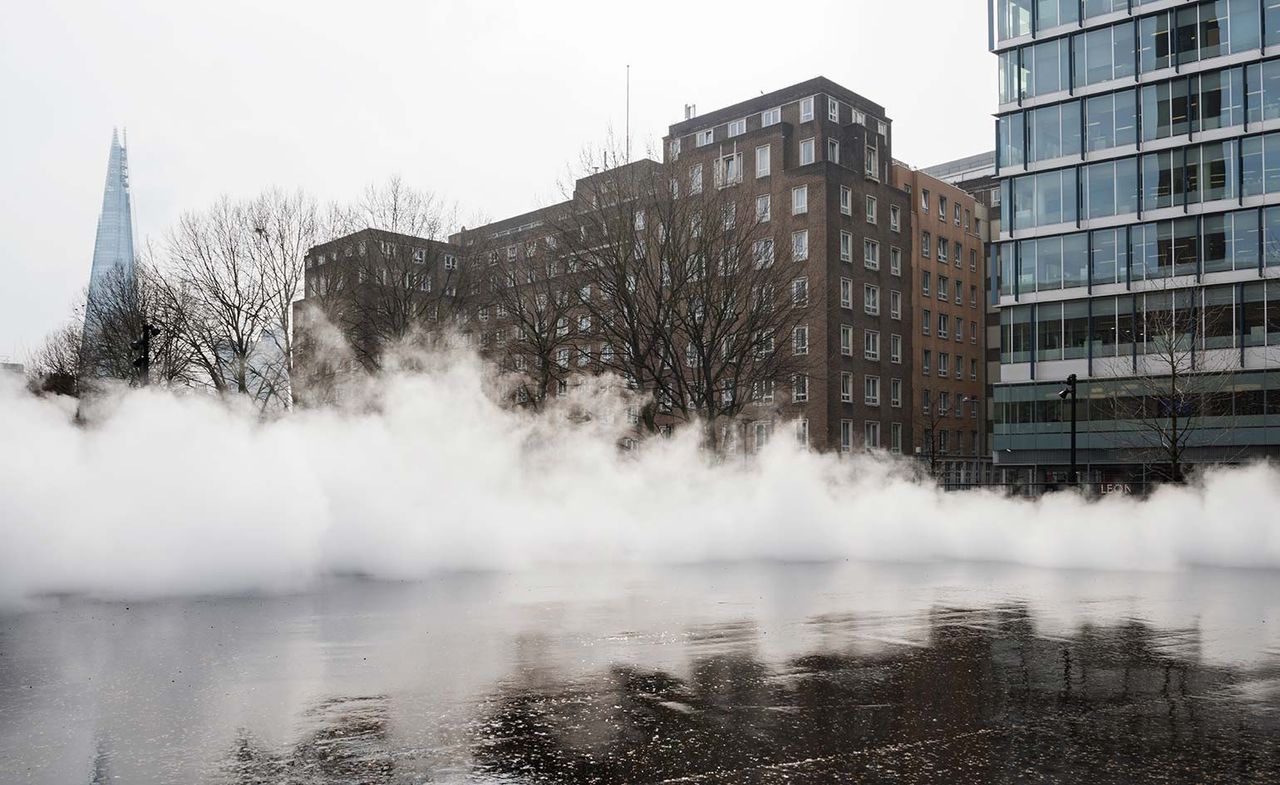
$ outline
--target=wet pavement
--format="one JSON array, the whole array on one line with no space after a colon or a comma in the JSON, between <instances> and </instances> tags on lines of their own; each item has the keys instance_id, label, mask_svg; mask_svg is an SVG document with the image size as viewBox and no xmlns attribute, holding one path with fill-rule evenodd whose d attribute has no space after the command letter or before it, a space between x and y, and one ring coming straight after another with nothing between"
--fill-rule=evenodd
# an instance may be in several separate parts
<instances>
[{"instance_id":1,"label":"wet pavement","mask_svg":"<svg viewBox=\"0 0 1280 785\"><path fill-rule=\"evenodd\" d=\"M422 783L429 782L574 783L1280 783L1280 574L1204 571L1170 574L1070 573L974 566L841 565L730 565L644 570L447 576L414 585L337 581L307 595L117 603L64 599L0 617L0 782Z\"/></svg>"}]
</instances>

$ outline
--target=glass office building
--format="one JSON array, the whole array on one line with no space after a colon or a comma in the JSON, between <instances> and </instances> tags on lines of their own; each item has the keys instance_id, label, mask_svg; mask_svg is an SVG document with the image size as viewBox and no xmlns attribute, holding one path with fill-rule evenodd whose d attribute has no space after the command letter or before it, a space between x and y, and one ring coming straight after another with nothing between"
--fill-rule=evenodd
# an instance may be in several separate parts
<instances>
[{"instance_id":1,"label":"glass office building","mask_svg":"<svg viewBox=\"0 0 1280 785\"><path fill-rule=\"evenodd\" d=\"M1030 469L1041 482L1065 475L1070 417L1058 395L1068 374L1078 375L1079 464L1095 480L1121 479L1142 468L1141 450L1160 452L1170 417L1182 421L1186 461L1235 461L1280 453L1280 0L991 0L991 45L999 59L997 165L1001 191L1000 236L992 243L991 286L1000 314L1000 381L995 390L993 450L997 465ZM1198 385L1185 385L1169 377L1195 379Z\"/></svg>"}]
</instances>

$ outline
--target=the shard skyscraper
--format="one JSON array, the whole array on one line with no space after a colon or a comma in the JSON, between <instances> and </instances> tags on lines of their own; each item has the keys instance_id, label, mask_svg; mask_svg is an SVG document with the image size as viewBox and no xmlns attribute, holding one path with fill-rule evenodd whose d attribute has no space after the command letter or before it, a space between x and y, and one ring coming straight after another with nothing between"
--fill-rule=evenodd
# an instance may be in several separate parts
<instances>
[{"instance_id":1,"label":"the shard skyscraper","mask_svg":"<svg viewBox=\"0 0 1280 785\"><path fill-rule=\"evenodd\" d=\"M113 129L102 208L98 224L89 285L89 303L101 298L114 270L121 269L127 277L133 275L135 261L133 234L133 222L126 146L121 143L117 131ZM91 306L86 312L85 339L88 344L93 331Z\"/></svg>"}]
</instances>

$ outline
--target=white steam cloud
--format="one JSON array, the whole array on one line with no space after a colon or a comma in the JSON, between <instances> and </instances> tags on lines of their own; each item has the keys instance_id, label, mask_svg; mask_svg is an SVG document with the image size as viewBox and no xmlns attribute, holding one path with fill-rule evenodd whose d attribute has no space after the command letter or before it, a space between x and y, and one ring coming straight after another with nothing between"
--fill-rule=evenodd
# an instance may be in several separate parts
<instances>
[{"instance_id":1,"label":"white steam cloud","mask_svg":"<svg viewBox=\"0 0 1280 785\"><path fill-rule=\"evenodd\" d=\"M710 462L690 437L651 440L632 453L617 451L621 405L608 391L584 391L573 408L593 413L586 423L564 411L537 416L504 409L484 393L490 382L480 361L468 355L436 356L427 371L390 377L377 393L377 405L359 409L303 411L271 421L208 398L148 390L123 392L87 427L76 425L67 401L32 398L10 381L0 389L0 604L47 592L81 592L116 597L302 589L326 573L352 571L388 579L414 579L442 569L510 569L560 562L687 562L748 559L921 561L977 559L1039 566L1167 570L1193 564L1280 569L1280 472L1266 464L1209 473L1198 486L1162 489L1146 501L1113 496L1094 503L1062 494L1032 502L981 492L946 493L914 482L885 462L802 452L781 436L755 461Z\"/></svg>"}]
</instances>

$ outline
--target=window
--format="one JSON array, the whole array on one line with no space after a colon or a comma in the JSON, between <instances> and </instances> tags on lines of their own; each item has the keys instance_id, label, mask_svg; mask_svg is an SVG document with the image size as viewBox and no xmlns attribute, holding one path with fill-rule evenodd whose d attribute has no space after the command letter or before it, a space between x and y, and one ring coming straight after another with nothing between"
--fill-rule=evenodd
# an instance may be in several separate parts
<instances>
[{"instance_id":1,"label":"window","mask_svg":"<svg viewBox=\"0 0 1280 785\"><path fill-rule=\"evenodd\" d=\"M771 422L767 420L756 421L753 425L755 448L758 451L764 448L767 444L769 438L771 427Z\"/></svg>"},{"instance_id":2,"label":"window","mask_svg":"<svg viewBox=\"0 0 1280 785\"><path fill-rule=\"evenodd\" d=\"M921 248L922 256L926 258L931 258L932 254L932 239L929 232L924 232L922 235Z\"/></svg>"},{"instance_id":3,"label":"window","mask_svg":"<svg viewBox=\"0 0 1280 785\"><path fill-rule=\"evenodd\" d=\"M900 208L896 205L891 205L890 208L889 219L889 223L891 231L896 232L900 232Z\"/></svg>"},{"instance_id":4,"label":"window","mask_svg":"<svg viewBox=\"0 0 1280 785\"><path fill-rule=\"evenodd\" d=\"M852 448L853 421L845 419L840 421L840 451L846 453L851 452Z\"/></svg>"},{"instance_id":5,"label":"window","mask_svg":"<svg viewBox=\"0 0 1280 785\"><path fill-rule=\"evenodd\" d=\"M833 163L839 163L839 143L836 139L827 138L827 160Z\"/></svg>"},{"instance_id":6,"label":"window","mask_svg":"<svg viewBox=\"0 0 1280 785\"><path fill-rule=\"evenodd\" d=\"M741 119L735 120L729 122L727 132L729 137L732 137L744 134L746 131L747 124L745 118Z\"/></svg>"},{"instance_id":7,"label":"window","mask_svg":"<svg viewBox=\"0 0 1280 785\"><path fill-rule=\"evenodd\" d=\"M962 222L962 206L958 203L953 203L954 224L957 226L961 226Z\"/></svg>"},{"instance_id":8,"label":"window","mask_svg":"<svg viewBox=\"0 0 1280 785\"><path fill-rule=\"evenodd\" d=\"M568 368L570 363L571 350L567 348L562 348L557 351L557 363L562 368Z\"/></svg>"},{"instance_id":9,"label":"window","mask_svg":"<svg viewBox=\"0 0 1280 785\"><path fill-rule=\"evenodd\" d=\"M873 196L868 195L866 198L865 213L866 221L875 225L878 219L877 215L878 205L877 199Z\"/></svg>"},{"instance_id":10,"label":"window","mask_svg":"<svg viewBox=\"0 0 1280 785\"><path fill-rule=\"evenodd\" d=\"M703 181L703 171L702 164L697 164L690 168L690 192L694 194L701 193Z\"/></svg>"},{"instance_id":11,"label":"window","mask_svg":"<svg viewBox=\"0 0 1280 785\"><path fill-rule=\"evenodd\" d=\"M792 245L793 259L799 261L808 259L808 230L801 230L792 233Z\"/></svg>"},{"instance_id":12,"label":"window","mask_svg":"<svg viewBox=\"0 0 1280 785\"><path fill-rule=\"evenodd\" d=\"M830 121L839 122L839 103L834 99L828 97L828 116Z\"/></svg>"},{"instance_id":13,"label":"window","mask_svg":"<svg viewBox=\"0 0 1280 785\"><path fill-rule=\"evenodd\" d=\"M770 155L771 147L767 145L758 146L755 151L755 165L756 177L759 178L770 175L771 167Z\"/></svg>"},{"instance_id":14,"label":"window","mask_svg":"<svg viewBox=\"0 0 1280 785\"><path fill-rule=\"evenodd\" d=\"M807 448L809 444L809 438L808 419L804 418L800 418L795 421L795 434L797 445L803 448Z\"/></svg>"},{"instance_id":15,"label":"window","mask_svg":"<svg viewBox=\"0 0 1280 785\"><path fill-rule=\"evenodd\" d=\"M944 339L948 337L948 328L949 320L946 314L939 313L938 316L937 330L936 334L938 338L942 338Z\"/></svg>"},{"instance_id":16,"label":"window","mask_svg":"<svg viewBox=\"0 0 1280 785\"><path fill-rule=\"evenodd\" d=\"M840 210L843 215L852 215L852 210L851 206L852 202L852 193L850 188L846 186L840 186Z\"/></svg>"},{"instance_id":17,"label":"window","mask_svg":"<svg viewBox=\"0 0 1280 785\"><path fill-rule=\"evenodd\" d=\"M880 265L879 254L879 243L873 240L868 239L864 239L864 265L867 269L874 270L878 270Z\"/></svg>"},{"instance_id":18,"label":"window","mask_svg":"<svg viewBox=\"0 0 1280 785\"><path fill-rule=\"evenodd\" d=\"M897 334L891 334L891 362L898 364L902 364L903 349L902 336Z\"/></svg>"},{"instance_id":19,"label":"window","mask_svg":"<svg viewBox=\"0 0 1280 785\"><path fill-rule=\"evenodd\" d=\"M457 269L457 260L455 256L451 254L444 255L444 269L451 271Z\"/></svg>"},{"instance_id":20,"label":"window","mask_svg":"<svg viewBox=\"0 0 1280 785\"><path fill-rule=\"evenodd\" d=\"M840 399L842 403L853 403L853 374L849 372L840 372Z\"/></svg>"},{"instance_id":21,"label":"window","mask_svg":"<svg viewBox=\"0 0 1280 785\"><path fill-rule=\"evenodd\" d=\"M932 371L932 351L928 349L922 350L921 373L924 375L929 375Z\"/></svg>"},{"instance_id":22,"label":"window","mask_svg":"<svg viewBox=\"0 0 1280 785\"><path fill-rule=\"evenodd\" d=\"M922 334L927 335L931 334L931 320L932 316L931 311L927 309L922 309Z\"/></svg>"},{"instance_id":23,"label":"window","mask_svg":"<svg viewBox=\"0 0 1280 785\"><path fill-rule=\"evenodd\" d=\"M756 197L756 217L759 222L768 222L771 217L771 194L764 194Z\"/></svg>"},{"instance_id":24,"label":"window","mask_svg":"<svg viewBox=\"0 0 1280 785\"><path fill-rule=\"evenodd\" d=\"M853 281L849 278L842 277L840 280L840 307L847 309L853 309Z\"/></svg>"},{"instance_id":25,"label":"window","mask_svg":"<svg viewBox=\"0 0 1280 785\"><path fill-rule=\"evenodd\" d=\"M880 311L880 290L878 286L870 284L864 284L864 312L869 315L879 315Z\"/></svg>"},{"instance_id":26,"label":"window","mask_svg":"<svg viewBox=\"0 0 1280 785\"><path fill-rule=\"evenodd\" d=\"M890 315L893 320L901 320L901 305L902 301L901 292L897 290L891 290L890 295Z\"/></svg>"},{"instance_id":27,"label":"window","mask_svg":"<svg viewBox=\"0 0 1280 785\"><path fill-rule=\"evenodd\" d=\"M976 343L976 339L978 333L976 325L976 322L971 320L969 323L970 331L970 343Z\"/></svg>"},{"instance_id":28,"label":"window","mask_svg":"<svg viewBox=\"0 0 1280 785\"><path fill-rule=\"evenodd\" d=\"M932 280L931 273L927 271L922 271L921 286L922 294L928 297L931 293L931 284Z\"/></svg>"},{"instance_id":29,"label":"window","mask_svg":"<svg viewBox=\"0 0 1280 785\"><path fill-rule=\"evenodd\" d=\"M803 374L797 374L793 376L793 401L797 403L808 401L808 376Z\"/></svg>"},{"instance_id":30,"label":"window","mask_svg":"<svg viewBox=\"0 0 1280 785\"><path fill-rule=\"evenodd\" d=\"M880 447L880 423L877 421L866 421L864 424L864 447L868 449L875 449Z\"/></svg>"},{"instance_id":31,"label":"window","mask_svg":"<svg viewBox=\"0 0 1280 785\"><path fill-rule=\"evenodd\" d=\"M893 453L902 454L902 424L894 421L891 425L891 450Z\"/></svg>"},{"instance_id":32,"label":"window","mask_svg":"<svg viewBox=\"0 0 1280 785\"><path fill-rule=\"evenodd\" d=\"M771 266L774 261L774 244L772 238L765 238L755 241L753 246L756 269L764 269Z\"/></svg>"},{"instance_id":33,"label":"window","mask_svg":"<svg viewBox=\"0 0 1280 785\"><path fill-rule=\"evenodd\" d=\"M848 262L852 262L852 243L853 237L851 233L843 230L840 233L840 257L841 261Z\"/></svg>"},{"instance_id":34,"label":"window","mask_svg":"<svg viewBox=\"0 0 1280 785\"><path fill-rule=\"evenodd\" d=\"M849 325L841 325L840 330L840 351L843 356L853 356L854 328Z\"/></svg>"},{"instance_id":35,"label":"window","mask_svg":"<svg viewBox=\"0 0 1280 785\"><path fill-rule=\"evenodd\" d=\"M969 304L971 308L976 307L977 301L977 289L976 285L970 285L969 290Z\"/></svg>"},{"instance_id":36,"label":"window","mask_svg":"<svg viewBox=\"0 0 1280 785\"><path fill-rule=\"evenodd\" d=\"M949 295L949 279L945 276L939 276L937 284L937 299L945 302Z\"/></svg>"},{"instance_id":37,"label":"window","mask_svg":"<svg viewBox=\"0 0 1280 785\"><path fill-rule=\"evenodd\" d=\"M944 352L939 352L938 359L938 375L944 378L949 375L950 364L949 361L949 355Z\"/></svg>"},{"instance_id":38,"label":"window","mask_svg":"<svg viewBox=\"0 0 1280 785\"><path fill-rule=\"evenodd\" d=\"M864 379L864 403L867 405L876 406L880 406L880 377L876 376L866 376Z\"/></svg>"},{"instance_id":39,"label":"window","mask_svg":"<svg viewBox=\"0 0 1280 785\"><path fill-rule=\"evenodd\" d=\"M763 111L760 116L761 127L766 127L780 122L781 112L780 106Z\"/></svg>"},{"instance_id":40,"label":"window","mask_svg":"<svg viewBox=\"0 0 1280 785\"><path fill-rule=\"evenodd\" d=\"M808 282L807 277L801 277L793 280L793 305L798 306L804 306L808 304Z\"/></svg>"},{"instance_id":41,"label":"window","mask_svg":"<svg viewBox=\"0 0 1280 785\"><path fill-rule=\"evenodd\" d=\"M800 186L792 188L792 211L793 215L798 215L807 213L807 199L808 191L807 186Z\"/></svg>"},{"instance_id":42,"label":"window","mask_svg":"<svg viewBox=\"0 0 1280 785\"><path fill-rule=\"evenodd\" d=\"M807 97L800 100L800 122L812 121L814 114L814 97Z\"/></svg>"},{"instance_id":43,"label":"window","mask_svg":"<svg viewBox=\"0 0 1280 785\"><path fill-rule=\"evenodd\" d=\"M801 141L799 151L799 165L805 165L814 163L815 158L814 141L813 137Z\"/></svg>"},{"instance_id":44,"label":"window","mask_svg":"<svg viewBox=\"0 0 1280 785\"><path fill-rule=\"evenodd\" d=\"M977 272L976 254L976 250L972 249L969 252L969 268L970 272Z\"/></svg>"},{"instance_id":45,"label":"window","mask_svg":"<svg viewBox=\"0 0 1280 785\"><path fill-rule=\"evenodd\" d=\"M874 141L870 141L866 146L864 172L865 176L872 179L878 180L879 176L878 150Z\"/></svg>"},{"instance_id":46,"label":"window","mask_svg":"<svg viewBox=\"0 0 1280 785\"><path fill-rule=\"evenodd\" d=\"M742 153L739 152L717 158L715 162L714 177L717 186L721 187L741 183L742 179Z\"/></svg>"},{"instance_id":47,"label":"window","mask_svg":"<svg viewBox=\"0 0 1280 785\"><path fill-rule=\"evenodd\" d=\"M714 133L713 129L706 129L708 130L698 131L695 138L695 144L699 147L707 145L712 143L714 137Z\"/></svg>"},{"instance_id":48,"label":"window","mask_svg":"<svg viewBox=\"0 0 1280 785\"><path fill-rule=\"evenodd\" d=\"M937 260L942 263L946 263L949 257L949 240L944 237L938 237L937 242Z\"/></svg>"},{"instance_id":49,"label":"window","mask_svg":"<svg viewBox=\"0 0 1280 785\"><path fill-rule=\"evenodd\" d=\"M970 367L969 374L971 380L977 380L977 360L970 358ZM976 401L973 406L974 412L974 416L976 416Z\"/></svg>"},{"instance_id":50,"label":"window","mask_svg":"<svg viewBox=\"0 0 1280 785\"><path fill-rule=\"evenodd\" d=\"M896 247L891 247L890 254L890 274L896 276L901 276L901 250Z\"/></svg>"},{"instance_id":51,"label":"window","mask_svg":"<svg viewBox=\"0 0 1280 785\"><path fill-rule=\"evenodd\" d=\"M890 388L890 403L891 407L898 408L902 408L902 380L897 378L892 378Z\"/></svg>"},{"instance_id":52,"label":"window","mask_svg":"<svg viewBox=\"0 0 1280 785\"><path fill-rule=\"evenodd\" d=\"M921 189L921 201L920 203L922 212L927 213L930 211L930 191L927 189Z\"/></svg>"},{"instance_id":53,"label":"window","mask_svg":"<svg viewBox=\"0 0 1280 785\"><path fill-rule=\"evenodd\" d=\"M809 350L808 329L805 325L794 327L793 334L793 353L796 355L807 355Z\"/></svg>"},{"instance_id":54,"label":"window","mask_svg":"<svg viewBox=\"0 0 1280 785\"><path fill-rule=\"evenodd\" d=\"M864 359L868 360L877 361L880 359L880 332L872 330L864 330Z\"/></svg>"},{"instance_id":55,"label":"window","mask_svg":"<svg viewBox=\"0 0 1280 785\"><path fill-rule=\"evenodd\" d=\"M947 220L947 207L948 201L945 196L939 195L939 211L938 209L939 220L945 223Z\"/></svg>"}]
</instances>

